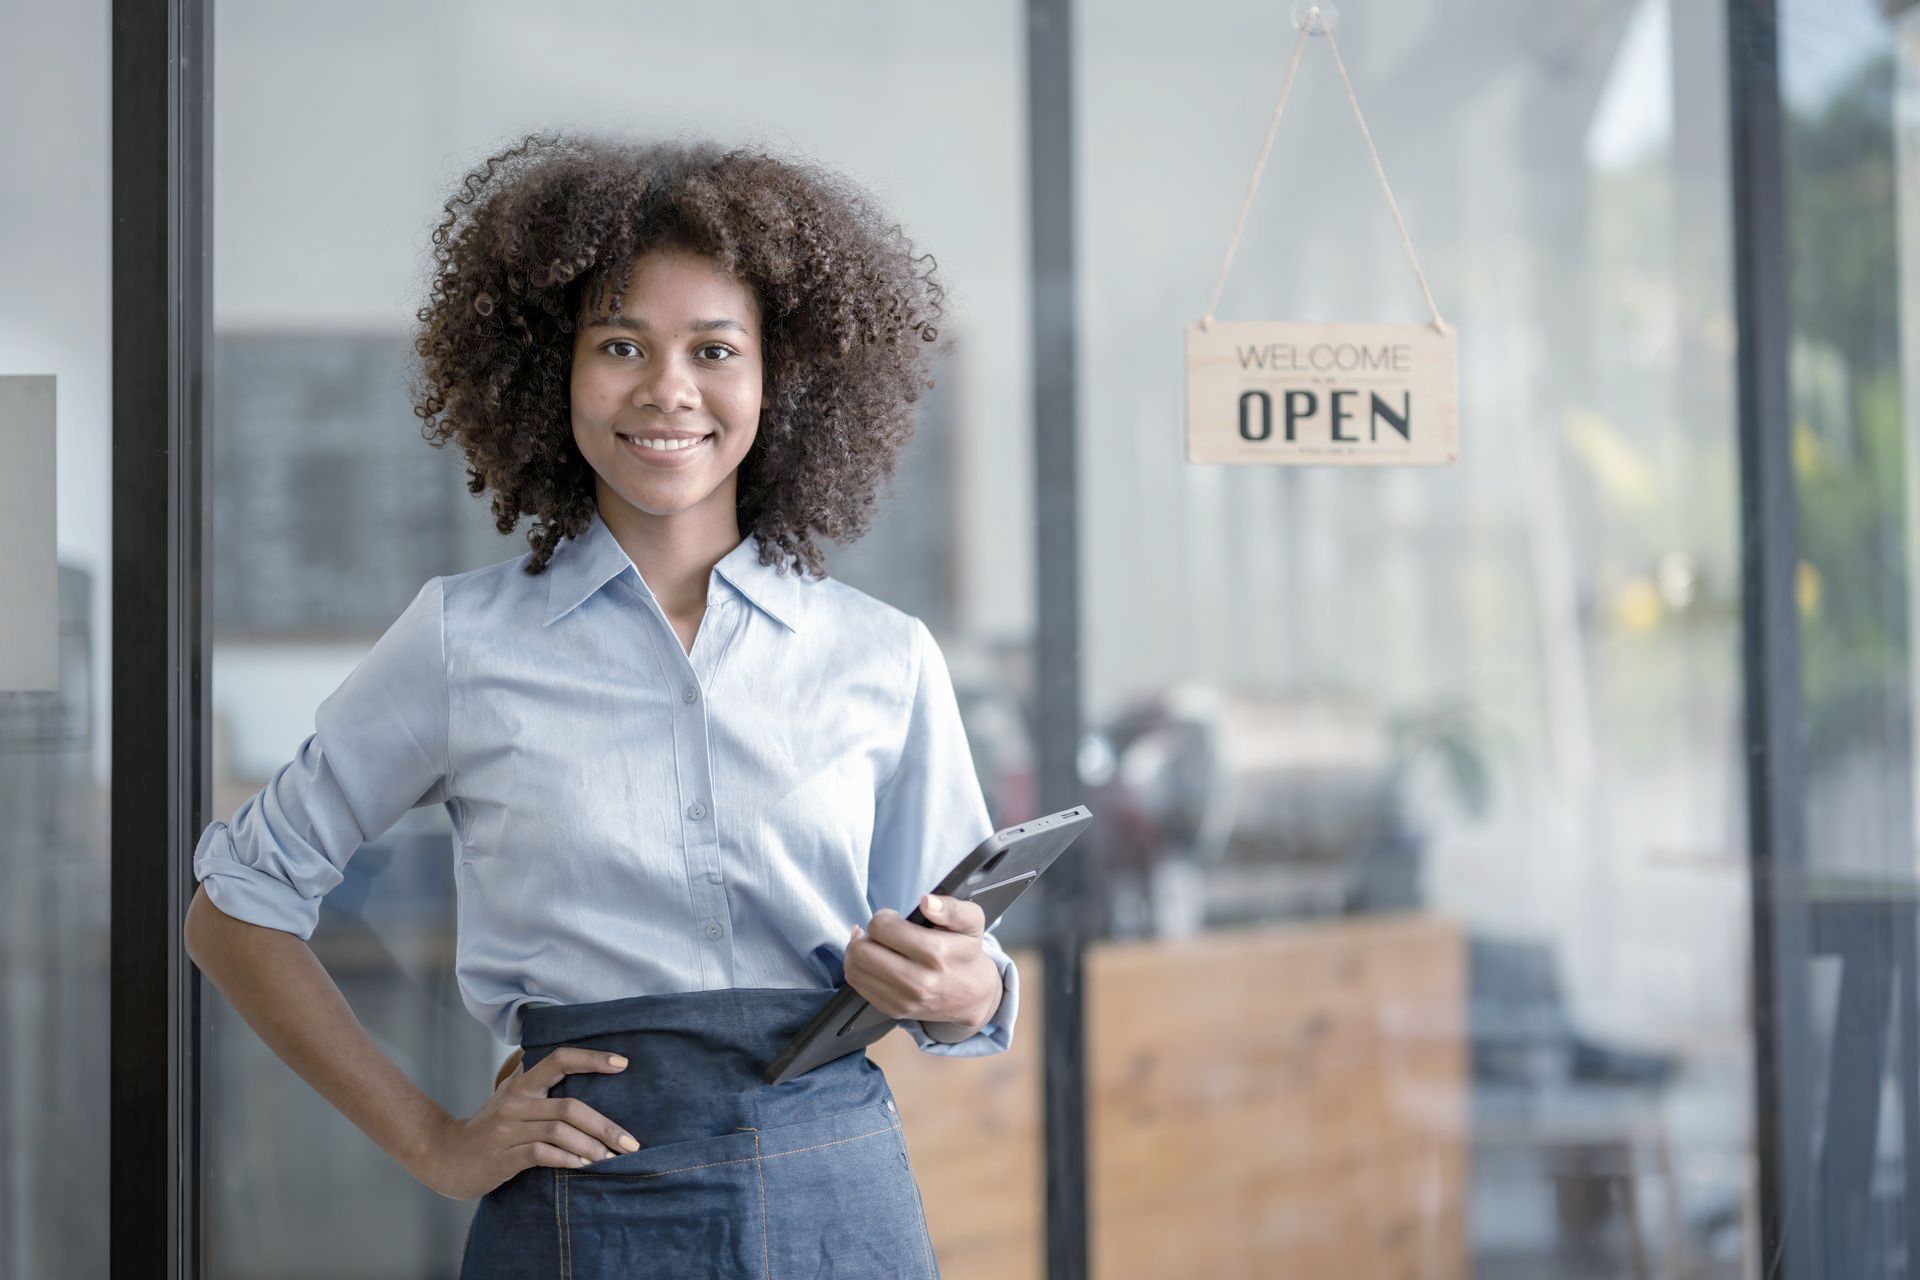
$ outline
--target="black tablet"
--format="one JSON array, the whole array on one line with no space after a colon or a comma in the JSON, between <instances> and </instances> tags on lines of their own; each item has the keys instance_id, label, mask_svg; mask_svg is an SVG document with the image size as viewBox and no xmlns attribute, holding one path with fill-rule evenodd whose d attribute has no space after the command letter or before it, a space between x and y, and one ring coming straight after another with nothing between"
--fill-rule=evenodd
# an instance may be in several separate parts
<instances>
[{"instance_id":1,"label":"black tablet","mask_svg":"<svg viewBox=\"0 0 1920 1280\"><path fill-rule=\"evenodd\" d=\"M1006 910L1075 839L1091 819L1090 811L1082 805L992 833L952 869L932 893L970 900L982 907L990 931ZM768 1083L783 1083L818 1066L870 1045L898 1025L899 1020L885 1015L843 982L815 1017L792 1038L761 1074ZM906 918L915 925L928 923L918 904Z\"/></svg>"}]
</instances>

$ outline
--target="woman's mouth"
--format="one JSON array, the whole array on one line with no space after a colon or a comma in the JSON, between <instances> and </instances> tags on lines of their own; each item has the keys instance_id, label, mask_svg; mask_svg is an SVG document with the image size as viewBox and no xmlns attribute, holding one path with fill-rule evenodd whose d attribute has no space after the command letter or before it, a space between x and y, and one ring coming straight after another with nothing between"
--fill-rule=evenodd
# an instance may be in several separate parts
<instances>
[{"instance_id":1,"label":"woman's mouth","mask_svg":"<svg viewBox=\"0 0 1920 1280\"><path fill-rule=\"evenodd\" d=\"M665 437L646 437L615 433L625 450L639 456L651 466L674 467L687 465L697 456L704 455L712 440L712 433L690 441Z\"/></svg>"}]
</instances>

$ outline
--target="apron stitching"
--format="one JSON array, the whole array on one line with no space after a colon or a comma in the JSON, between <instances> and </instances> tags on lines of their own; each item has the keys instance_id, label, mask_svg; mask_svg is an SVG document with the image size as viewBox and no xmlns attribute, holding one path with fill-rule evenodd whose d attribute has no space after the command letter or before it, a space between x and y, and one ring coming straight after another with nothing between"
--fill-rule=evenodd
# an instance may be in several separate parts
<instances>
[{"instance_id":1,"label":"apron stitching","mask_svg":"<svg viewBox=\"0 0 1920 1280\"><path fill-rule=\"evenodd\" d=\"M773 1153L763 1158L779 1158L784 1156L803 1153L870 1137L886 1132L892 1126L870 1132L797 1149Z\"/></svg>"},{"instance_id":2,"label":"apron stitching","mask_svg":"<svg viewBox=\"0 0 1920 1280\"><path fill-rule=\"evenodd\" d=\"M565 1231L563 1237L563 1254L565 1261L565 1271L564 1280L571 1280L572 1268L570 1205L568 1199L569 1181L567 1173L561 1172L560 1180L564 1210Z\"/></svg>"},{"instance_id":3,"label":"apron stitching","mask_svg":"<svg viewBox=\"0 0 1920 1280\"><path fill-rule=\"evenodd\" d=\"M759 1155L759 1136L757 1132L754 1137L756 1153L755 1160L759 1186L763 1239L763 1266L766 1280L771 1280L770 1248L764 1179L764 1164Z\"/></svg>"},{"instance_id":4,"label":"apron stitching","mask_svg":"<svg viewBox=\"0 0 1920 1280\"><path fill-rule=\"evenodd\" d=\"M564 1280L566 1268L564 1252L564 1234L561 1219L560 1173L556 1166L551 1175L553 1200L555 1210L556 1232L556 1247L560 1250L559 1269Z\"/></svg>"},{"instance_id":5,"label":"apron stitching","mask_svg":"<svg viewBox=\"0 0 1920 1280\"><path fill-rule=\"evenodd\" d=\"M917 1180L912 1173L909 1156L909 1180L915 1197L916 1211L922 1230L923 1260L925 1264L925 1273L929 1280L934 1280L932 1249L929 1229L926 1219ZM902 1150L905 1151L904 1127L902 1118L891 1127L899 1131Z\"/></svg>"},{"instance_id":6,"label":"apron stitching","mask_svg":"<svg viewBox=\"0 0 1920 1280\"><path fill-rule=\"evenodd\" d=\"M745 1157L651 1172L623 1172L617 1171L583 1175L591 1177L624 1178L649 1178L757 1160L770 1159L807 1152L866 1138L891 1131L895 1126L891 1126L846 1138L796 1149L751 1157Z\"/></svg>"}]
</instances>

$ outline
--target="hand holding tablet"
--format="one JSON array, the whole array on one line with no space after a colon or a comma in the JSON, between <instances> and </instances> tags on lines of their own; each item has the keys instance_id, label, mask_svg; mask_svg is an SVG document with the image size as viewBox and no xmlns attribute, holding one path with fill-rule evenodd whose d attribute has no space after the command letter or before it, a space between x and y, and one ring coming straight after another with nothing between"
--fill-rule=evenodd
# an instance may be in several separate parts
<instances>
[{"instance_id":1,"label":"hand holding tablet","mask_svg":"<svg viewBox=\"0 0 1920 1280\"><path fill-rule=\"evenodd\" d=\"M937 895L970 901L982 909L988 930L1086 826L1092 814L1082 805L992 833L955 866L932 892ZM898 1024L898 1019L888 1016L843 982L817 1015L788 1042L761 1075L770 1083L783 1083L815 1067L871 1044ZM918 904L906 919L916 925L932 925Z\"/></svg>"},{"instance_id":2,"label":"hand holding tablet","mask_svg":"<svg viewBox=\"0 0 1920 1280\"><path fill-rule=\"evenodd\" d=\"M865 926L856 926L845 949L843 980L876 1008L901 1021L918 1020L935 1039L950 1042L967 1037L989 1022L1004 997L1003 973L981 941L987 927L983 908L967 899L928 893L918 905L929 923L919 926L890 906L875 912Z\"/></svg>"}]
</instances>

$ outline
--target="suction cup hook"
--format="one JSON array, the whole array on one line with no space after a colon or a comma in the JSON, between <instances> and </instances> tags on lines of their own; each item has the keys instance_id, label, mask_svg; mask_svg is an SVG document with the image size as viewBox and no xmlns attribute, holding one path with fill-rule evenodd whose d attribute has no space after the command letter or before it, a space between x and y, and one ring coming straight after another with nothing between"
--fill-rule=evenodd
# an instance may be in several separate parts
<instances>
[{"instance_id":1,"label":"suction cup hook","mask_svg":"<svg viewBox=\"0 0 1920 1280\"><path fill-rule=\"evenodd\" d=\"M1311 35L1325 35L1337 27L1340 15L1338 0L1295 0L1291 8L1291 20L1295 28Z\"/></svg>"}]
</instances>

